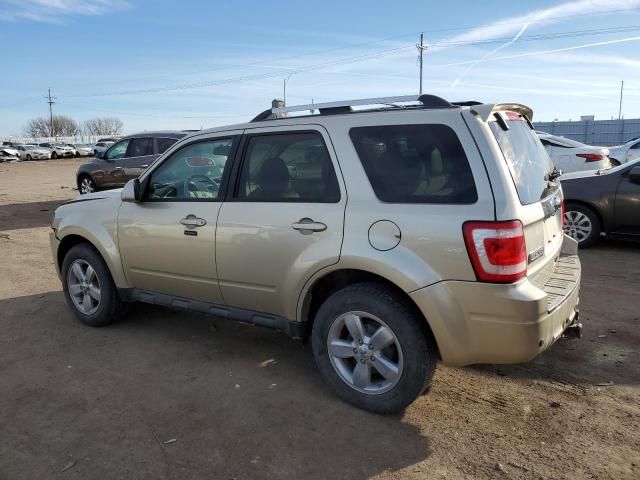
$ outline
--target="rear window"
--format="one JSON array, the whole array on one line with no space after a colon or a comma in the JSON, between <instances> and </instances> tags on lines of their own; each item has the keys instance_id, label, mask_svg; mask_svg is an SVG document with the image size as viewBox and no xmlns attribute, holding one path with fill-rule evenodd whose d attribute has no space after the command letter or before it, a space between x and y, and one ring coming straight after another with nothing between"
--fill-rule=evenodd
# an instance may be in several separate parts
<instances>
[{"instance_id":1,"label":"rear window","mask_svg":"<svg viewBox=\"0 0 640 480\"><path fill-rule=\"evenodd\" d=\"M477 201L477 193L469 163L458 137L449 126L438 124L421 124L417 125L403 125L360 127L352 128L349 134L376 196L383 202L398 203L472 204Z\"/></svg>"},{"instance_id":2,"label":"rear window","mask_svg":"<svg viewBox=\"0 0 640 480\"><path fill-rule=\"evenodd\" d=\"M506 161L521 203L525 205L537 202L549 195L549 184L545 176L553 170L553 165L545 149L534 132L523 119L520 115L510 112L499 120L492 120L488 123L501 149ZM500 123L503 119L509 127L506 132Z\"/></svg>"}]
</instances>

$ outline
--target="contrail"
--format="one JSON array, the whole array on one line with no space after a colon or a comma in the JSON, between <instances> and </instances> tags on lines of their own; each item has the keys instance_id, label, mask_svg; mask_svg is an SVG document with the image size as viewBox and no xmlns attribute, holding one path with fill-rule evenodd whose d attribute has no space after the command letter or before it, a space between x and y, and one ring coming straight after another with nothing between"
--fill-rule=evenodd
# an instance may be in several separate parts
<instances>
[{"instance_id":1,"label":"contrail","mask_svg":"<svg viewBox=\"0 0 640 480\"><path fill-rule=\"evenodd\" d=\"M529 26L531 22L525 22L518 33L509 41L488 52L480 59L475 61L471 64L455 79L451 85L451 88L455 88L466 74L470 71L477 65L482 62L495 53L511 45L519 39Z\"/></svg>"},{"instance_id":2,"label":"contrail","mask_svg":"<svg viewBox=\"0 0 640 480\"><path fill-rule=\"evenodd\" d=\"M614 44L636 41L640 40L640 36L636 36L619 39L599 42L555 49L539 51L527 52L519 54L490 58L484 61L498 61L518 58L532 56L537 56L547 54L582 49ZM434 67L442 67L466 65L475 64L477 60L467 61L432 65Z\"/></svg>"}]
</instances>

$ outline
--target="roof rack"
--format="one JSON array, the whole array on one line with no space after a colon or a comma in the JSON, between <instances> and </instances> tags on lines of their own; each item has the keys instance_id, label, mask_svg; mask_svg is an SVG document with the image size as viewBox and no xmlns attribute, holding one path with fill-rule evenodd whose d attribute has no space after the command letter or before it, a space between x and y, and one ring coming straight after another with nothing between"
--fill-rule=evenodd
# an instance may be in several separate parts
<instances>
[{"instance_id":1,"label":"roof rack","mask_svg":"<svg viewBox=\"0 0 640 480\"><path fill-rule=\"evenodd\" d=\"M362 106L385 105L400 108L455 108L456 104L452 104L438 96L424 94L426 95L412 95L349 100L324 103L318 103L292 106L276 107L266 110L254 118L252 122L286 117L286 113L318 110L321 115L341 114L354 112L352 107L357 106ZM405 103L418 103L421 105L405 106L397 105Z\"/></svg>"}]
</instances>

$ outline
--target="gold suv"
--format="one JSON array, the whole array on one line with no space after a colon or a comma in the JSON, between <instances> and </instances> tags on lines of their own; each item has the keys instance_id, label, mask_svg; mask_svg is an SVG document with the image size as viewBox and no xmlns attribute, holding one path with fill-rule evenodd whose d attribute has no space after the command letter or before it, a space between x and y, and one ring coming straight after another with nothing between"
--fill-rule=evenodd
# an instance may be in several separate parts
<instances>
[{"instance_id":1,"label":"gold suv","mask_svg":"<svg viewBox=\"0 0 640 480\"><path fill-rule=\"evenodd\" d=\"M562 193L557 173L531 126L531 109L517 104L450 103L436 96L394 97L270 109L246 124L199 131L176 142L139 177L120 190L91 193L63 205L55 211L50 239L53 255L70 308L86 325L106 326L123 314L129 301L147 302L278 329L293 337L310 340L321 375L340 398L379 414L400 411L428 389L438 360L449 365L526 362L553 344L563 334L579 335L578 298L581 271L576 242L562 233Z\"/></svg>"}]
</instances>

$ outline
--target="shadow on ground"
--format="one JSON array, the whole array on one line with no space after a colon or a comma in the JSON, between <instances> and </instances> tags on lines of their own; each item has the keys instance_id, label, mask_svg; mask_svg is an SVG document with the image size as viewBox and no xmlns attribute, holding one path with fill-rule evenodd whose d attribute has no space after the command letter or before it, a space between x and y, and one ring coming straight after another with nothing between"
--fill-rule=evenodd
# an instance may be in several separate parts
<instances>
[{"instance_id":1,"label":"shadow on ground","mask_svg":"<svg viewBox=\"0 0 640 480\"><path fill-rule=\"evenodd\" d=\"M401 418L377 416L355 409L333 397L319 377L309 348L274 331L236 324L201 315L181 313L146 305L135 305L125 321L100 329L83 326L71 315L60 292L0 300L0 389L3 393L0 430L9 441L0 444L0 478L129 478L134 471L136 478L365 478L418 463L430 455L429 442L415 427L402 422Z\"/></svg>"},{"instance_id":2,"label":"shadow on ground","mask_svg":"<svg viewBox=\"0 0 640 480\"><path fill-rule=\"evenodd\" d=\"M5 230L23 229L30 228L41 227L50 225L53 212L58 206L65 202L64 200L48 201L0 205L0 231Z\"/></svg>"}]
</instances>

